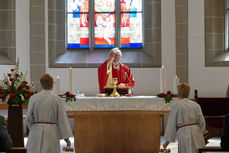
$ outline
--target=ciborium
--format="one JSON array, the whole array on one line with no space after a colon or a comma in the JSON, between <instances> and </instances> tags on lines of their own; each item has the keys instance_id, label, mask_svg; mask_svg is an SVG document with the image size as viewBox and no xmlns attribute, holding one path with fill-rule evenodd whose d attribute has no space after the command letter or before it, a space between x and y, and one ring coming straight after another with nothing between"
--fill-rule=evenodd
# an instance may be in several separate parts
<instances>
[{"instance_id":1,"label":"ciborium","mask_svg":"<svg viewBox=\"0 0 229 153\"><path fill-rule=\"evenodd\" d=\"M113 88L113 91L110 95L110 97L119 97L120 96L118 92L117 91L117 87L118 79L117 78L113 78L112 81L114 90Z\"/></svg>"}]
</instances>

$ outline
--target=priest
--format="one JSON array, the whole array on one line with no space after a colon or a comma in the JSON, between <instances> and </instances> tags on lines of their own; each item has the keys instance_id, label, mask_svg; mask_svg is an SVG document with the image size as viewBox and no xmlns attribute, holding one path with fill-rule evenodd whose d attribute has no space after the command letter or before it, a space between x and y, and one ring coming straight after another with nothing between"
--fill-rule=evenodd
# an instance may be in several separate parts
<instances>
[{"instance_id":1,"label":"priest","mask_svg":"<svg viewBox=\"0 0 229 153\"><path fill-rule=\"evenodd\" d=\"M111 88L113 87L112 78L118 78L118 84L117 82L118 88L129 88L133 89L134 85L135 85L135 81L131 71L129 67L121 63L122 54L119 48L114 48L110 50L108 58L104 63L102 63L98 69L98 75L99 87L100 93L103 93L103 89L106 88Z\"/></svg>"}]
</instances>

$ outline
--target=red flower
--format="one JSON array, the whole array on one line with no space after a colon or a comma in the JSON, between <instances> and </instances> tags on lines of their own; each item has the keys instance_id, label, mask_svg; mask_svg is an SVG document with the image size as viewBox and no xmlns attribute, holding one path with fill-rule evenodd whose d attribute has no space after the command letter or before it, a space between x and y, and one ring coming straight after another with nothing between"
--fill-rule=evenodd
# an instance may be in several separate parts
<instances>
[{"instance_id":1,"label":"red flower","mask_svg":"<svg viewBox=\"0 0 229 153\"><path fill-rule=\"evenodd\" d=\"M39 92L37 91L35 91L35 94Z\"/></svg>"},{"instance_id":2,"label":"red flower","mask_svg":"<svg viewBox=\"0 0 229 153\"><path fill-rule=\"evenodd\" d=\"M14 69L11 69L11 72L14 72Z\"/></svg>"},{"instance_id":3,"label":"red flower","mask_svg":"<svg viewBox=\"0 0 229 153\"><path fill-rule=\"evenodd\" d=\"M70 98L75 98L75 95L71 94L70 93Z\"/></svg>"},{"instance_id":4,"label":"red flower","mask_svg":"<svg viewBox=\"0 0 229 153\"><path fill-rule=\"evenodd\" d=\"M11 74L7 74L7 76L11 77Z\"/></svg>"},{"instance_id":5,"label":"red flower","mask_svg":"<svg viewBox=\"0 0 229 153\"><path fill-rule=\"evenodd\" d=\"M66 96L69 97L70 96L70 92L66 92Z\"/></svg>"},{"instance_id":6,"label":"red flower","mask_svg":"<svg viewBox=\"0 0 229 153\"><path fill-rule=\"evenodd\" d=\"M14 98L12 99L16 98L16 94L11 94L11 98Z\"/></svg>"},{"instance_id":7,"label":"red flower","mask_svg":"<svg viewBox=\"0 0 229 153\"><path fill-rule=\"evenodd\" d=\"M18 89L21 93L22 92L24 87L23 86L19 86Z\"/></svg>"},{"instance_id":8,"label":"red flower","mask_svg":"<svg viewBox=\"0 0 229 153\"><path fill-rule=\"evenodd\" d=\"M7 81L3 82L7 85L8 85L8 82Z\"/></svg>"},{"instance_id":9,"label":"red flower","mask_svg":"<svg viewBox=\"0 0 229 153\"><path fill-rule=\"evenodd\" d=\"M8 79L12 82L13 80L14 82L14 78L13 78Z\"/></svg>"},{"instance_id":10,"label":"red flower","mask_svg":"<svg viewBox=\"0 0 229 153\"><path fill-rule=\"evenodd\" d=\"M17 73L14 75L17 77L21 76Z\"/></svg>"},{"instance_id":11,"label":"red flower","mask_svg":"<svg viewBox=\"0 0 229 153\"><path fill-rule=\"evenodd\" d=\"M28 84L28 82L27 81L23 81L23 84Z\"/></svg>"},{"instance_id":12,"label":"red flower","mask_svg":"<svg viewBox=\"0 0 229 153\"><path fill-rule=\"evenodd\" d=\"M2 85L1 87L0 85L0 89L3 89Z\"/></svg>"},{"instance_id":13,"label":"red flower","mask_svg":"<svg viewBox=\"0 0 229 153\"><path fill-rule=\"evenodd\" d=\"M0 95L2 93L2 89L0 87Z\"/></svg>"},{"instance_id":14,"label":"red flower","mask_svg":"<svg viewBox=\"0 0 229 153\"><path fill-rule=\"evenodd\" d=\"M25 87L26 89L30 89L30 88L27 84Z\"/></svg>"},{"instance_id":15,"label":"red flower","mask_svg":"<svg viewBox=\"0 0 229 153\"><path fill-rule=\"evenodd\" d=\"M171 93L171 91L167 91L167 95L170 95Z\"/></svg>"},{"instance_id":16,"label":"red flower","mask_svg":"<svg viewBox=\"0 0 229 153\"><path fill-rule=\"evenodd\" d=\"M5 99L6 98L4 94L2 94L1 97L1 99Z\"/></svg>"},{"instance_id":17,"label":"red flower","mask_svg":"<svg viewBox=\"0 0 229 153\"><path fill-rule=\"evenodd\" d=\"M32 92L28 92L27 98L29 99L33 94Z\"/></svg>"},{"instance_id":18,"label":"red flower","mask_svg":"<svg viewBox=\"0 0 229 153\"><path fill-rule=\"evenodd\" d=\"M163 98L167 96L165 93L162 93L161 96Z\"/></svg>"},{"instance_id":19,"label":"red flower","mask_svg":"<svg viewBox=\"0 0 229 153\"><path fill-rule=\"evenodd\" d=\"M8 90L9 95L10 94L14 92L12 90Z\"/></svg>"},{"instance_id":20,"label":"red flower","mask_svg":"<svg viewBox=\"0 0 229 153\"><path fill-rule=\"evenodd\" d=\"M13 88L15 86L13 84L9 87Z\"/></svg>"}]
</instances>

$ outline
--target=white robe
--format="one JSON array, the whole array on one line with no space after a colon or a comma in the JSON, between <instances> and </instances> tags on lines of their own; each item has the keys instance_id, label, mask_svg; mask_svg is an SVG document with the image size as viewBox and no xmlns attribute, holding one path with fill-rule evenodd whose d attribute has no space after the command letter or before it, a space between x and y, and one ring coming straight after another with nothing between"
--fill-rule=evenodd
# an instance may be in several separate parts
<instances>
[{"instance_id":1,"label":"white robe","mask_svg":"<svg viewBox=\"0 0 229 153\"><path fill-rule=\"evenodd\" d=\"M28 153L59 153L60 151L60 145L59 140L73 136L71 128L65 112L63 102L61 98L51 93L50 91L46 90L42 90L42 91L32 96L30 99L27 111L26 119L26 123L30 131L29 132L28 140L27 145L27 149ZM34 122L46 122L57 123L55 124L45 124L41 123L37 124L34 124Z\"/></svg>"},{"instance_id":2,"label":"white robe","mask_svg":"<svg viewBox=\"0 0 229 153\"><path fill-rule=\"evenodd\" d=\"M165 140L170 142L174 142L177 136L179 153L198 153L198 148L206 146L205 145L203 134L205 130L205 122L200 106L195 102L185 98L185 99L178 100L178 101L171 106L171 110L169 116L167 125L164 138ZM189 124L193 124L191 123L199 123L196 125L187 126L177 129L177 128L183 125Z\"/></svg>"}]
</instances>

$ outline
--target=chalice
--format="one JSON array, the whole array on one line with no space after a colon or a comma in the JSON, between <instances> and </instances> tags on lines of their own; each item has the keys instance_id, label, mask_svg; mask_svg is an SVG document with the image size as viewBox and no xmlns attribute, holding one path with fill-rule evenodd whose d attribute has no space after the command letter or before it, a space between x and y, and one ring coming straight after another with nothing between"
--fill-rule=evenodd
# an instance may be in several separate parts
<instances>
[{"instance_id":1,"label":"chalice","mask_svg":"<svg viewBox=\"0 0 229 153\"><path fill-rule=\"evenodd\" d=\"M114 88L112 93L111 93L110 97L119 97L120 96L118 92L117 91L117 87L118 79L116 78L112 78L113 88Z\"/></svg>"}]
</instances>

